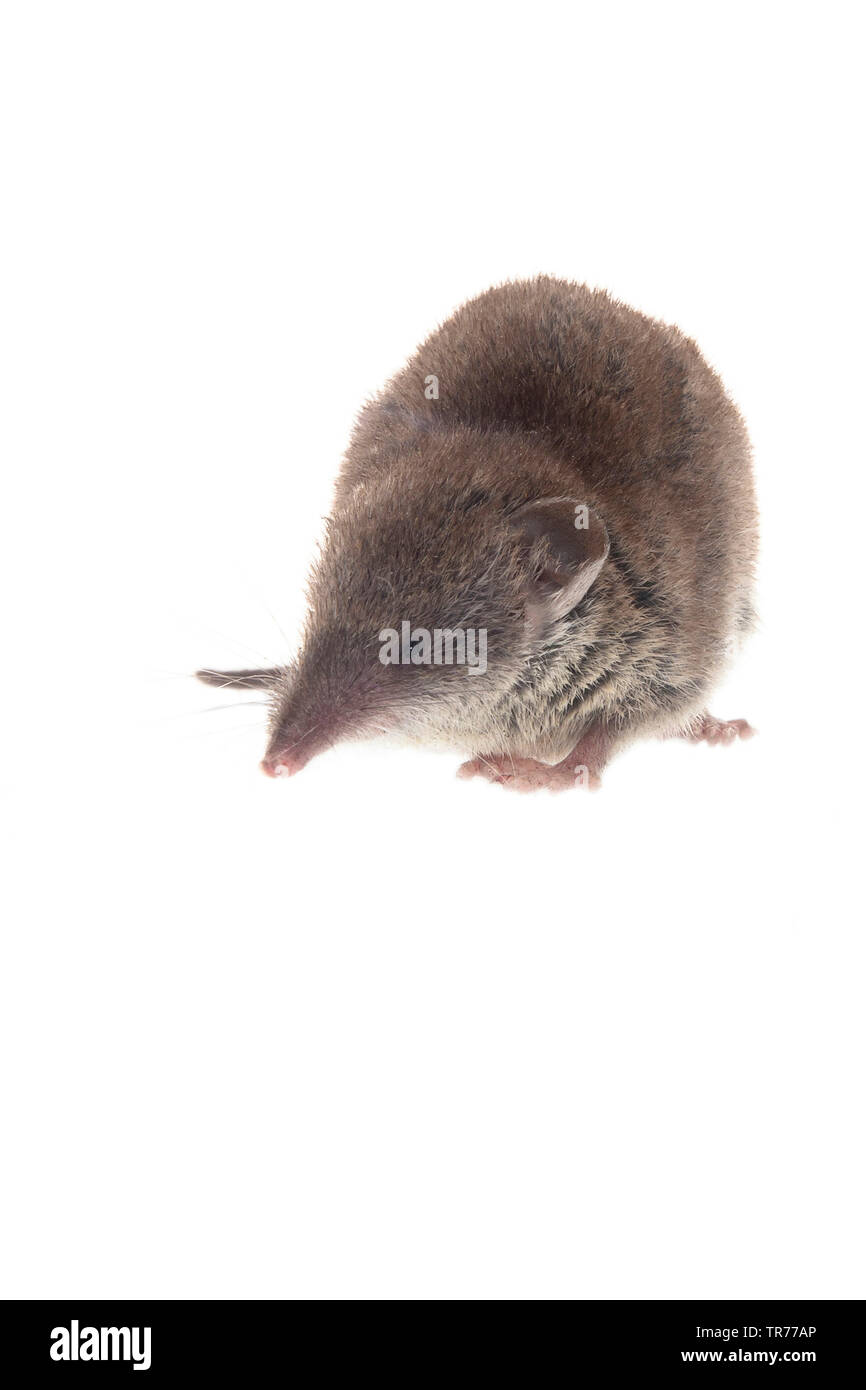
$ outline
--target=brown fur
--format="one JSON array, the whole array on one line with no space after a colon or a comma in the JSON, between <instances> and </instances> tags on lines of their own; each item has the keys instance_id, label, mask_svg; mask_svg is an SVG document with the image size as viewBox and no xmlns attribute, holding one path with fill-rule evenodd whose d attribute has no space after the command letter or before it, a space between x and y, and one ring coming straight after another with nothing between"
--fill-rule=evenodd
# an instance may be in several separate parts
<instances>
[{"instance_id":1,"label":"brown fur","mask_svg":"<svg viewBox=\"0 0 866 1390\"><path fill-rule=\"evenodd\" d=\"M359 416L336 488L335 506L310 588L310 612L301 653L294 665L273 674L275 706L266 770L294 770L338 738L384 732L456 746L479 758L561 760L590 738L607 750L643 734L685 731L704 715L706 700L736 642L750 627L757 526L747 435L740 415L693 343L679 332L588 288L543 277L493 288L463 306L437 330ZM381 666L378 633L404 620L425 628L485 627L488 634L488 674L471 676L463 667ZM570 535L567 520L577 503L589 507L592 533ZM596 576L570 611L563 613L583 574ZM439 399L425 398L425 379L438 377Z\"/></svg>"}]
</instances>

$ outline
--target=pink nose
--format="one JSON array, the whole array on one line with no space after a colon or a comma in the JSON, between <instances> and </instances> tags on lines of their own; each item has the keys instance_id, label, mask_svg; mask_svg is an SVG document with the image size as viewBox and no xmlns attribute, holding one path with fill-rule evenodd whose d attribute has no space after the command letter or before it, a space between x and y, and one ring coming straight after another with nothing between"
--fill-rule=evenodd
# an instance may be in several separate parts
<instances>
[{"instance_id":1,"label":"pink nose","mask_svg":"<svg viewBox=\"0 0 866 1390\"><path fill-rule=\"evenodd\" d=\"M292 771L286 763L280 762L275 762L265 759L260 764L261 770L268 776L274 778L286 778L292 775Z\"/></svg>"},{"instance_id":2,"label":"pink nose","mask_svg":"<svg viewBox=\"0 0 866 1390\"><path fill-rule=\"evenodd\" d=\"M264 757L260 765L263 772L271 778L289 778L302 770L315 756L329 747L334 736L320 728L308 728L302 722L300 735L296 724L285 725L276 731L266 748Z\"/></svg>"},{"instance_id":3,"label":"pink nose","mask_svg":"<svg viewBox=\"0 0 866 1390\"><path fill-rule=\"evenodd\" d=\"M286 751L279 751L267 754L260 764L262 771L271 778L289 778L301 770L311 759L315 755L316 749L311 746L304 748L298 746Z\"/></svg>"}]
</instances>

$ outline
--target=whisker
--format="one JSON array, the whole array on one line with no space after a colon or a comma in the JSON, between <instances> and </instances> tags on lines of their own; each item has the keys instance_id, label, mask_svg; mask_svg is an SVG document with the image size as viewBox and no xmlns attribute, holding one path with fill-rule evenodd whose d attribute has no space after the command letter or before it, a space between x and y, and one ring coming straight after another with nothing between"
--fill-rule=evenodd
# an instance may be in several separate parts
<instances>
[{"instance_id":1,"label":"whisker","mask_svg":"<svg viewBox=\"0 0 866 1390\"><path fill-rule=\"evenodd\" d=\"M273 664L273 657L262 652L239 640L217 630L209 625L188 617L186 620L215 637L239 647L257 656L268 665Z\"/></svg>"},{"instance_id":2,"label":"whisker","mask_svg":"<svg viewBox=\"0 0 866 1390\"><path fill-rule=\"evenodd\" d=\"M269 707L270 701L257 700L255 701L238 701L221 705L208 707L196 712L201 713L214 712L245 707L256 707L265 708Z\"/></svg>"},{"instance_id":3,"label":"whisker","mask_svg":"<svg viewBox=\"0 0 866 1390\"><path fill-rule=\"evenodd\" d=\"M260 598L259 600L271 620L274 624L281 637L286 645L287 650L291 651L292 645L287 635L278 621L276 617L264 600Z\"/></svg>"},{"instance_id":4,"label":"whisker","mask_svg":"<svg viewBox=\"0 0 866 1390\"><path fill-rule=\"evenodd\" d=\"M216 689L236 688L241 689L262 689L261 682L251 678L245 681L242 677L232 676L219 683L209 681L205 682ZM194 678L198 678L198 674L210 676L222 676L228 673L208 668L199 668L199 673L195 673ZM282 668L273 668L277 670Z\"/></svg>"},{"instance_id":5,"label":"whisker","mask_svg":"<svg viewBox=\"0 0 866 1390\"><path fill-rule=\"evenodd\" d=\"M248 707L257 707L266 708L269 703L265 701L238 701L234 703L177 712L156 718L146 722L152 727L157 727L165 723L198 716L204 713L215 712ZM254 727L251 723L250 727Z\"/></svg>"},{"instance_id":6,"label":"whisker","mask_svg":"<svg viewBox=\"0 0 866 1390\"><path fill-rule=\"evenodd\" d=\"M296 747L310 734L316 731L320 726L316 725L309 729L292 745L288 748L280 751L283 753L287 753L292 751Z\"/></svg>"},{"instance_id":7,"label":"whisker","mask_svg":"<svg viewBox=\"0 0 866 1390\"><path fill-rule=\"evenodd\" d=\"M148 683L165 680L176 680L195 679L195 672L173 672L165 671L153 668L144 678Z\"/></svg>"},{"instance_id":8,"label":"whisker","mask_svg":"<svg viewBox=\"0 0 866 1390\"><path fill-rule=\"evenodd\" d=\"M261 732L261 726L252 724L234 726L224 729L216 729L202 730L186 733L184 741L193 740L206 737L211 737L216 734L225 734L234 733L242 731L253 732Z\"/></svg>"}]
</instances>

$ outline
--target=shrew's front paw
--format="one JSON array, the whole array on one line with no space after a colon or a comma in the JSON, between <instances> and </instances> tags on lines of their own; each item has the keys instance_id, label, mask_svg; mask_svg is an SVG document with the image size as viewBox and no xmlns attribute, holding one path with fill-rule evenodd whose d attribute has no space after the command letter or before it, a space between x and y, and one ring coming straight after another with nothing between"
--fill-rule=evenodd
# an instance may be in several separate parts
<instances>
[{"instance_id":1,"label":"shrew's front paw","mask_svg":"<svg viewBox=\"0 0 866 1390\"><path fill-rule=\"evenodd\" d=\"M594 790L600 786L600 776L584 765L575 765L571 756L557 764L546 764L533 759L514 757L507 755L493 755L489 757L479 757L463 764L458 770L458 776L467 779L478 776L520 792L527 792L545 789L556 792L567 790L573 787L582 787Z\"/></svg>"}]
</instances>

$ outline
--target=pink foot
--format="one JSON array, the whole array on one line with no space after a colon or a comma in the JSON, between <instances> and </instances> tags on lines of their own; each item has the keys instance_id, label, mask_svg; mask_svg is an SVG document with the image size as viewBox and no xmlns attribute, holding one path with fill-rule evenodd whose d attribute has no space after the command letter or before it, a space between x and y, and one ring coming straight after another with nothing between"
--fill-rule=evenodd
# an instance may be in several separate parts
<instances>
[{"instance_id":1,"label":"pink foot","mask_svg":"<svg viewBox=\"0 0 866 1390\"><path fill-rule=\"evenodd\" d=\"M683 736L694 743L704 741L710 744L730 744L740 738L745 739L752 737L756 731L743 719L723 721L708 714L705 714L696 718Z\"/></svg>"},{"instance_id":2,"label":"pink foot","mask_svg":"<svg viewBox=\"0 0 866 1390\"><path fill-rule=\"evenodd\" d=\"M610 746L606 737L601 731L594 731L584 737L571 753L557 764L546 764L533 759L499 755L476 758L463 764L458 770L458 776L468 779L477 776L521 792L527 792L542 789L558 792L574 787L597 790L601 787L601 772Z\"/></svg>"},{"instance_id":3,"label":"pink foot","mask_svg":"<svg viewBox=\"0 0 866 1390\"><path fill-rule=\"evenodd\" d=\"M557 792L576 786L586 786L595 790L600 784L600 778L585 767L575 768L562 763L551 765L542 763L533 759L495 755L487 758L477 758L463 764L458 770L458 776L465 779L480 776L492 782L522 792L544 789Z\"/></svg>"}]
</instances>

